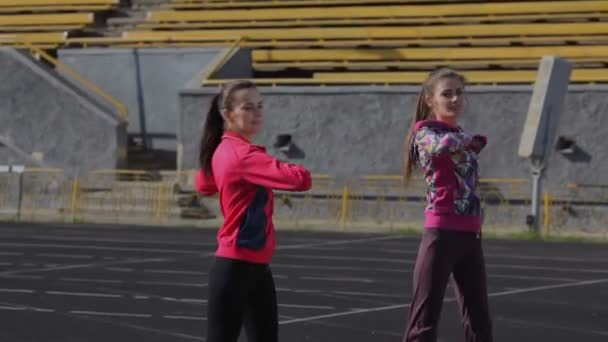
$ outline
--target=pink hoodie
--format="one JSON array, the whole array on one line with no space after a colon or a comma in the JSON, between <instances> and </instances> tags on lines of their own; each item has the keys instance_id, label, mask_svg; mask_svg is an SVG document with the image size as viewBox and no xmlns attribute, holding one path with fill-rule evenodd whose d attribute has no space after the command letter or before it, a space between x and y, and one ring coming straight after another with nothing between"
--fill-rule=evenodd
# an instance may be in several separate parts
<instances>
[{"instance_id":1,"label":"pink hoodie","mask_svg":"<svg viewBox=\"0 0 608 342\"><path fill-rule=\"evenodd\" d=\"M273 189L296 191L305 191L311 188L311 174L302 166L280 162L267 154L264 147L252 144L236 132L225 132L212 160L213 176L207 176L201 169L196 175L195 181L197 192L209 196L219 192L221 210L225 220L217 235L218 243L217 256L265 264L270 263L275 247L275 233L272 219L273 211Z\"/></svg>"},{"instance_id":2,"label":"pink hoodie","mask_svg":"<svg viewBox=\"0 0 608 342\"><path fill-rule=\"evenodd\" d=\"M478 166L477 161L478 155L487 143L486 137L479 135L472 136L467 134L459 127L452 126L442 122L433 120L419 121L415 126L414 139L415 153L417 153L420 165L425 174L425 180L427 184L427 204L425 212L425 227L470 232L479 232L481 228L481 209L480 200L475 190L478 184Z\"/></svg>"}]
</instances>

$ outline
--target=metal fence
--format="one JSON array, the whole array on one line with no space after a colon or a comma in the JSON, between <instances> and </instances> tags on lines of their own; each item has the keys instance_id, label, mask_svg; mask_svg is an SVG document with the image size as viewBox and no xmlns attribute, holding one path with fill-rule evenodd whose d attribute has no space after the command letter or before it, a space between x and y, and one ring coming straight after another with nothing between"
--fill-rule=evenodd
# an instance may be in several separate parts
<instances>
[{"instance_id":1,"label":"metal fence","mask_svg":"<svg viewBox=\"0 0 608 342\"><path fill-rule=\"evenodd\" d=\"M280 202L290 204L287 209L278 210L276 218L291 222L322 220L333 223L342 229L373 226L394 229L419 228L423 222L423 212L426 202L424 185L421 179L413 179L406 187L400 175L367 175L356 178L344 186L326 176L320 179L316 179L312 190L305 194L279 193ZM488 229L497 229L526 230L525 218L529 210L529 182L525 179L483 179L480 184L480 190L484 215L484 226Z\"/></svg>"},{"instance_id":2,"label":"metal fence","mask_svg":"<svg viewBox=\"0 0 608 342\"><path fill-rule=\"evenodd\" d=\"M8 173L0 174L0 218L7 220L25 221L60 222L102 222L156 224L161 224L172 216L178 216L177 195L172 186L179 181L179 175L175 173L171 175L141 171L119 170L102 170L93 172L79 179L68 179L61 170L47 169L30 169L20 173Z\"/></svg>"},{"instance_id":3,"label":"metal fence","mask_svg":"<svg viewBox=\"0 0 608 342\"><path fill-rule=\"evenodd\" d=\"M598 184L567 184L564 188L553 192L545 193L544 198L544 227L546 235L557 234L574 234L583 233L603 236L608 238L608 185Z\"/></svg>"},{"instance_id":4,"label":"metal fence","mask_svg":"<svg viewBox=\"0 0 608 342\"><path fill-rule=\"evenodd\" d=\"M221 221L217 196L209 198L200 198L194 192L193 171L177 172L158 172L123 170L98 170L78 179L70 179L59 169L27 169L20 173L0 173L0 219L19 221L120 223L167 225L180 224L206 225L214 217ZM366 175L344 182L328 175L315 175L311 191L299 193L276 191L274 219L278 228L289 225L302 228L311 227L322 227L347 231L374 228L385 230L421 228L425 201L425 189L422 179L413 179L406 188L400 175ZM541 222L542 232L548 234L587 233L608 236L608 186L596 185L569 184L562 189L544 194ZM527 231L525 220L530 210L530 182L526 179L499 179L481 179L479 189L482 199L484 230Z\"/></svg>"}]
</instances>

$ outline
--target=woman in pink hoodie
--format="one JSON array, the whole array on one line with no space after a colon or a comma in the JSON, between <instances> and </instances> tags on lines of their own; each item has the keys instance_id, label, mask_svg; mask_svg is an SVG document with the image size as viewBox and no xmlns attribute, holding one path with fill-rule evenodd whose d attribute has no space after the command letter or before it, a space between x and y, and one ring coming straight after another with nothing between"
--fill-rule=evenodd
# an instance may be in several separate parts
<instances>
[{"instance_id":1,"label":"woman in pink hoodie","mask_svg":"<svg viewBox=\"0 0 608 342\"><path fill-rule=\"evenodd\" d=\"M218 193L224 222L217 235L218 245L209 275L207 325L207 342L237 342L243 323L250 342L274 342L278 340L278 322L275 286L269 265L275 248L275 232L272 219L273 211L273 189L296 191L307 191L311 186L311 175L304 167L279 161L266 153L265 148L251 142L263 125L262 99L255 85L247 81L234 81L225 85L220 93L213 98L206 120L200 150L201 169L196 176L196 188L200 194L209 196Z\"/></svg>"},{"instance_id":2,"label":"woman in pink hoodie","mask_svg":"<svg viewBox=\"0 0 608 342\"><path fill-rule=\"evenodd\" d=\"M413 276L413 296L410 307L404 342L437 341L437 329L445 291L450 275L462 313L466 342L492 342L492 326L488 302L485 265L481 239L481 213L480 200L476 192L478 181L477 157L486 144L485 136L466 134L457 123L463 108L465 78L453 70L444 68L431 73L423 85L418 100L417 109L406 143L405 152L407 182L411 177L416 163L424 174L427 186L424 230L419 248Z\"/></svg>"}]
</instances>

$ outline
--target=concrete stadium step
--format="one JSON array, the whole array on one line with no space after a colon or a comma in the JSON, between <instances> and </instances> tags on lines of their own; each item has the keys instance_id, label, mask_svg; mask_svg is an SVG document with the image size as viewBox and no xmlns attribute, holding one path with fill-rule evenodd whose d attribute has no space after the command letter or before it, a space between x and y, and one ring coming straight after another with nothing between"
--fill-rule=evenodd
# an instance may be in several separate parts
<instances>
[{"instance_id":1,"label":"concrete stadium step","mask_svg":"<svg viewBox=\"0 0 608 342\"><path fill-rule=\"evenodd\" d=\"M131 0L132 7L137 8L146 7L159 6L163 4L170 2L166 0Z\"/></svg>"},{"instance_id":2,"label":"concrete stadium step","mask_svg":"<svg viewBox=\"0 0 608 342\"><path fill-rule=\"evenodd\" d=\"M108 19L107 24L110 26L119 26L123 25L125 26L132 25L136 25L145 22L145 16L142 12L137 12L132 15L133 16L125 17L116 17Z\"/></svg>"},{"instance_id":3,"label":"concrete stadium step","mask_svg":"<svg viewBox=\"0 0 608 342\"><path fill-rule=\"evenodd\" d=\"M127 3L118 10L106 17L103 27L98 29L97 33L107 37L119 37L126 30L131 29L144 22L148 11L152 10L159 7L163 4L169 2L169 0L132 0L128 3Z\"/></svg>"}]
</instances>

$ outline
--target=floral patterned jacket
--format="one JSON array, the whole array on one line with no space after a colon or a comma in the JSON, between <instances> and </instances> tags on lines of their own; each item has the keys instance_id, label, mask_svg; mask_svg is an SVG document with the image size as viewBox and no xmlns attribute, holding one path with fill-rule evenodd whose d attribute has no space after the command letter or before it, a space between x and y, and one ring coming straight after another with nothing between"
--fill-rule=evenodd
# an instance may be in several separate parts
<instances>
[{"instance_id":1,"label":"floral patterned jacket","mask_svg":"<svg viewBox=\"0 0 608 342\"><path fill-rule=\"evenodd\" d=\"M458 126L452 126L443 122L432 120L424 120L416 124L413 136L414 142L413 146L415 154L424 173L427 186L427 205L425 211L425 228L438 228L452 230L472 232L479 232L481 228L481 210L480 199L476 192L478 181L478 155L487 143L486 137L481 135L470 135L466 133Z\"/></svg>"}]
</instances>

